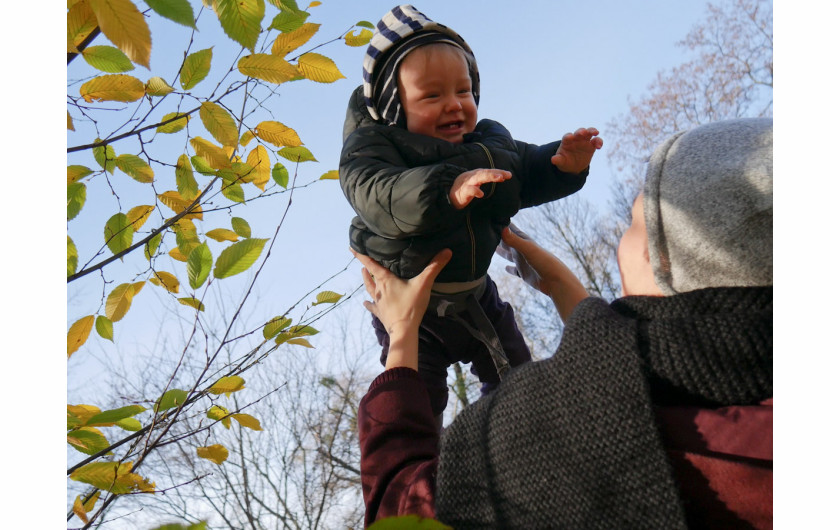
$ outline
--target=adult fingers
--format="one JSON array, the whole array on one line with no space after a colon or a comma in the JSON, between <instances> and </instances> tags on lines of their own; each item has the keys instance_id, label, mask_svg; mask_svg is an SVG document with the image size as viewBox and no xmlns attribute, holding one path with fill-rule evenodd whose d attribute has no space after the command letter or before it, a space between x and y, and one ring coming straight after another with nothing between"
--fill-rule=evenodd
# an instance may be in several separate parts
<instances>
[{"instance_id":1,"label":"adult fingers","mask_svg":"<svg viewBox=\"0 0 840 530\"><path fill-rule=\"evenodd\" d=\"M390 273L390 271L382 266L374 260L368 256L357 252L351 248L350 250L354 257L359 260L370 273L375 277L383 273Z\"/></svg>"},{"instance_id":2,"label":"adult fingers","mask_svg":"<svg viewBox=\"0 0 840 530\"><path fill-rule=\"evenodd\" d=\"M419 275L422 281L431 285L440 272L450 260L452 256L452 251L449 249L443 249L434 256L430 262Z\"/></svg>"}]
</instances>

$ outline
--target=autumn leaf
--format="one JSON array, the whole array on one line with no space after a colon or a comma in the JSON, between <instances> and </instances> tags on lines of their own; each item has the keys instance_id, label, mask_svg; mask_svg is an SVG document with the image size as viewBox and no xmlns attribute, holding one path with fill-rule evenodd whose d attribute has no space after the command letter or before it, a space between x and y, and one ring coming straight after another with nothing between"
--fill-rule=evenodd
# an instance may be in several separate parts
<instances>
[{"instance_id":1,"label":"autumn leaf","mask_svg":"<svg viewBox=\"0 0 840 530\"><path fill-rule=\"evenodd\" d=\"M193 201L185 200L177 191L171 190L158 195L158 200L177 214L179 214L191 206ZM182 219L194 219L203 220L203 215L202 210L199 205L195 205Z\"/></svg>"},{"instance_id":2,"label":"autumn leaf","mask_svg":"<svg viewBox=\"0 0 840 530\"><path fill-rule=\"evenodd\" d=\"M257 53L250 55L241 58L237 64L238 70L244 75L277 84L283 83L299 77L301 74L297 67L289 63L282 58L274 55Z\"/></svg>"},{"instance_id":3,"label":"autumn leaf","mask_svg":"<svg viewBox=\"0 0 840 530\"><path fill-rule=\"evenodd\" d=\"M139 230L145 223L148 219L150 215L154 210L154 206L150 205L138 205L129 210L126 215L128 223L132 226L135 231Z\"/></svg>"},{"instance_id":4,"label":"autumn leaf","mask_svg":"<svg viewBox=\"0 0 840 530\"><path fill-rule=\"evenodd\" d=\"M93 427L82 427L67 434L67 443L75 449L87 455L93 455L109 447L110 443L105 436L100 430Z\"/></svg>"},{"instance_id":5,"label":"autumn leaf","mask_svg":"<svg viewBox=\"0 0 840 530\"><path fill-rule=\"evenodd\" d=\"M142 159L135 155L128 154L118 155L115 161L116 165L119 169L139 182L144 183L150 183L154 181L154 172L150 166Z\"/></svg>"},{"instance_id":6,"label":"autumn leaf","mask_svg":"<svg viewBox=\"0 0 840 530\"><path fill-rule=\"evenodd\" d=\"M310 151L305 147L300 146L296 147L285 147L278 151L277 152L278 155L295 163L309 161L317 161Z\"/></svg>"},{"instance_id":7,"label":"autumn leaf","mask_svg":"<svg viewBox=\"0 0 840 530\"><path fill-rule=\"evenodd\" d=\"M170 389L163 394L156 402L153 410L156 413L174 408L175 408L186 402L188 395L186 391L179 389Z\"/></svg>"},{"instance_id":8,"label":"autumn leaf","mask_svg":"<svg viewBox=\"0 0 840 530\"><path fill-rule=\"evenodd\" d=\"M214 273L215 278L225 278L230 277L245 271L258 259L264 246L268 239L246 239L233 244L222 251L216 262Z\"/></svg>"},{"instance_id":9,"label":"autumn leaf","mask_svg":"<svg viewBox=\"0 0 840 530\"><path fill-rule=\"evenodd\" d=\"M236 123L233 117L223 108L219 105L209 101L201 102L199 113L201 119L205 127L218 142L225 146L235 146L238 142L239 137Z\"/></svg>"},{"instance_id":10,"label":"autumn leaf","mask_svg":"<svg viewBox=\"0 0 840 530\"><path fill-rule=\"evenodd\" d=\"M120 49L134 62L140 64L148 69L151 50L151 35L144 17L133 3L129 0L87 0L96 17L99 26L103 34Z\"/></svg>"},{"instance_id":11,"label":"autumn leaf","mask_svg":"<svg viewBox=\"0 0 840 530\"><path fill-rule=\"evenodd\" d=\"M92 149L94 158L99 165L109 173L113 174L116 167L115 159L117 158L114 149L109 143L108 145L95 147ZM94 142L98 143L101 141L98 137Z\"/></svg>"},{"instance_id":12,"label":"autumn leaf","mask_svg":"<svg viewBox=\"0 0 840 530\"><path fill-rule=\"evenodd\" d=\"M66 408L67 414L67 430L71 430L80 426L84 426L88 419L101 412L99 408L95 406L86 404L72 405L68 404Z\"/></svg>"},{"instance_id":13,"label":"autumn leaf","mask_svg":"<svg viewBox=\"0 0 840 530\"><path fill-rule=\"evenodd\" d=\"M145 0L146 4L153 10L162 16L177 23L190 28L195 28L194 18L195 19L193 10L188 0Z\"/></svg>"},{"instance_id":14,"label":"autumn leaf","mask_svg":"<svg viewBox=\"0 0 840 530\"><path fill-rule=\"evenodd\" d=\"M254 130L254 134L258 137L278 147L287 146L295 147L303 145L296 131L277 121L262 121Z\"/></svg>"},{"instance_id":15,"label":"autumn leaf","mask_svg":"<svg viewBox=\"0 0 840 530\"><path fill-rule=\"evenodd\" d=\"M388 517L380 519L371 525L367 530L454 530L449 526L444 524L434 519L421 517L416 515Z\"/></svg>"},{"instance_id":16,"label":"autumn leaf","mask_svg":"<svg viewBox=\"0 0 840 530\"><path fill-rule=\"evenodd\" d=\"M71 131L75 131L75 128L73 124L72 116L70 114L68 109L67 114L67 129Z\"/></svg>"},{"instance_id":17,"label":"autumn leaf","mask_svg":"<svg viewBox=\"0 0 840 530\"><path fill-rule=\"evenodd\" d=\"M329 291L322 291L316 295L316 301L312 304L313 306L325 303L333 304L339 301L344 295Z\"/></svg>"},{"instance_id":18,"label":"autumn leaf","mask_svg":"<svg viewBox=\"0 0 840 530\"><path fill-rule=\"evenodd\" d=\"M118 421L140 414L148 409L140 405L129 405L119 408L98 412L87 420L84 425L89 427L104 426L114 426Z\"/></svg>"},{"instance_id":19,"label":"autumn leaf","mask_svg":"<svg viewBox=\"0 0 840 530\"><path fill-rule=\"evenodd\" d=\"M231 169L232 165L229 156L225 153L223 149L199 136L190 139L190 143L197 155L205 159L210 166L215 169Z\"/></svg>"},{"instance_id":20,"label":"autumn leaf","mask_svg":"<svg viewBox=\"0 0 840 530\"><path fill-rule=\"evenodd\" d=\"M112 216L107 222L104 229L104 239L106 244L113 254L118 254L131 246L133 239L134 229L128 221L126 214L118 213Z\"/></svg>"},{"instance_id":21,"label":"autumn leaf","mask_svg":"<svg viewBox=\"0 0 840 530\"><path fill-rule=\"evenodd\" d=\"M162 124L156 128L156 131L161 133L168 134L176 133L185 128L191 118L187 115L183 115L178 119L179 114L175 112L164 114L161 119Z\"/></svg>"},{"instance_id":22,"label":"autumn leaf","mask_svg":"<svg viewBox=\"0 0 840 530\"><path fill-rule=\"evenodd\" d=\"M156 286L160 286L172 293L178 293L180 284L176 277L171 273L163 271L155 271L154 275L149 278L149 281Z\"/></svg>"},{"instance_id":23,"label":"autumn leaf","mask_svg":"<svg viewBox=\"0 0 840 530\"><path fill-rule=\"evenodd\" d=\"M85 61L92 66L97 69L107 73L120 73L133 70L134 66L129 59L123 52L116 48L111 46L99 45L101 46L89 46L81 52Z\"/></svg>"},{"instance_id":24,"label":"autumn leaf","mask_svg":"<svg viewBox=\"0 0 840 530\"><path fill-rule=\"evenodd\" d=\"M80 88L80 94L86 102L103 101L133 102L142 98L145 93L145 88L142 81L132 76L121 74L111 74L97 77L83 84Z\"/></svg>"},{"instance_id":25,"label":"autumn leaf","mask_svg":"<svg viewBox=\"0 0 840 530\"><path fill-rule=\"evenodd\" d=\"M239 422L242 427L246 427L253 430L258 431L263 430L261 426L260 421L256 418L250 415L242 413L237 414L232 414L231 417L238 422Z\"/></svg>"},{"instance_id":26,"label":"autumn leaf","mask_svg":"<svg viewBox=\"0 0 840 530\"><path fill-rule=\"evenodd\" d=\"M298 60L298 68L305 78L321 83L331 83L345 77L338 69L334 62L327 57L316 53L310 52L302 55Z\"/></svg>"},{"instance_id":27,"label":"autumn leaf","mask_svg":"<svg viewBox=\"0 0 840 530\"><path fill-rule=\"evenodd\" d=\"M146 95L160 97L165 96L174 91L174 88L168 84L165 80L160 77L155 76L150 78L145 85L145 89Z\"/></svg>"},{"instance_id":28,"label":"autumn leaf","mask_svg":"<svg viewBox=\"0 0 840 530\"><path fill-rule=\"evenodd\" d=\"M276 163L272 169L272 177L275 182L279 185L285 189L287 187L289 179L289 174L287 169L281 163Z\"/></svg>"},{"instance_id":29,"label":"autumn leaf","mask_svg":"<svg viewBox=\"0 0 840 530\"><path fill-rule=\"evenodd\" d=\"M223 377L211 386L207 391L213 394L219 395L220 394L225 394L229 396L232 393L244 389L245 382L243 378L239 376L229 376L227 377Z\"/></svg>"},{"instance_id":30,"label":"autumn leaf","mask_svg":"<svg viewBox=\"0 0 840 530\"><path fill-rule=\"evenodd\" d=\"M136 491L154 493L155 484L130 471L132 466L132 462L92 462L81 467L72 472L69 477L72 480L89 484L97 488L116 494L124 494Z\"/></svg>"},{"instance_id":31,"label":"autumn leaf","mask_svg":"<svg viewBox=\"0 0 840 530\"><path fill-rule=\"evenodd\" d=\"M253 51L261 29L261 23L264 16L265 5L263 0L215 0L214 8L224 31L229 37L249 50Z\"/></svg>"},{"instance_id":32,"label":"autumn leaf","mask_svg":"<svg viewBox=\"0 0 840 530\"><path fill-rule=\"evenodd\" d=\"M112 342L113 342L113 323L105 316L100 315L96 317L95 328L98 334L103 338Z\"/></svg>"},{"instance_id":33,"label":"autumn leaf","mask_svg":"<svg viewBox=\"0 0 840 530\"><path fill-rule=\"evenodd\" d=\"M346 34L344 38L346 45L353 47L358 47L368 45L373 35L371 31L367 29L360 29L358 33L354 33L352 30Z\"/></svg>"},{"instance_id":34,"label":"autumn leaf","mask_svg":"<svg viewBox=\"0 0 840 530\"><path fill-rule=\"evenodd\" d=\"M189 255L187 261L187 271L190 287L195 290L202 286L209 275L212 267L213 258L209 248L206 243L202 244L194 248Z\"/></svg>"},{"instance_id":35,"label":"autumn leaf","mask_svg":"<svg viewBox=\"0 0 840 530\"><path fill-rule=\"evenodd\" d=\"M184 200L189 201L193 201L198 195L198 184L195 179L189 157L185 154L181 154L176 163L175 171L177 191Z\"/></svg>"},{"instance_id":36,"label":"autumn leaf","mask_svg":"<svg viewBox=\"0 0 840 530\"><path fill-rule=\"evenodd\" d=\"M338 180L339 178L339 174L338 170L330 170L322 175L319 179L320 180Z\"/></svg>"},{"instance_id":37,"label":"autumn leaf","mask_svg":"<svg viewBox=\"0 0 840 530\"><path fill-rule=\"evenodd\" d=\"M219 465L220 465L228 458L229 454L228 450L223 446L219 444L212 444L214 445L203 447L198 447L196 451L198 456L211 461Z\"/></svg>"},{"instance_id":38,"label":"autumn leaf","mask_svg":"<svg viewBox=\"0 0 840 530\"><path fill-rule=\"evenodd\" d=\"M230 200L234 202L241 203L245 203L245 196L244 191L242 187L239 183L231 183L223 186L221 190L223 195Z\"/></svg>"},{"instance_id":39,"label":"autumn leaf","mask_svg":"<svg viewBox=\"0 0 840 530\"><path fill-rule=\"evenodd\" d=\"M134 284L128 283L123 283L113 289L107 298L106 303L105 316L114 323L122 319L130 308L133 298L136 293Z\"/></svg>"},{"instance_id":40,"label":"autumn leaf","mask_svg":"<svg viewBox=\"0 0 840 530\"><path fill-rule=\"evenodd\" d=\"M310 14L306 12L299 10L293 11L283 11L273 19L269 29L275 29L284 32L289 32L301 27Z\"/></svg>"},{"instance_id":41,"label":"autumn leaf","mask_svg":"<svg viewBox=\"0 0 840 530\"><path fill-rule=\"evenodd\" d=\"M144 246L144 255L147 260L151 261L152 257L156 254L160 244L162 240L163 233L159 232L148 241Z\"/></svg>"},{"instance_id":42,"label":"autumn leaf","mask_svg":"<svg viewBox=\"0 0 840 530\"><path fill-rule=\"evenodd\" d=\"M183 90L190 90L208 76L210 70L212 59L212 47L188 55L184 62L180 75L180 83Z\"/></svg>"},{"instance_id":43,"label":"autumn leaf","mask_svg":"<svg viewBox=\"0 0 840 530\"><path fill-rule=\"evenodd\" d=\"M67 14L67 53L78 53L77 46L81 44L97 27L96 17L87 1L80 1L69 7Z\"/></svg>"},{"instance_id":44,"label":"autumn leaf","mask_svg":"<svg viewBox=\"0 0 840 530\"><path fill-rule=\"evenodd\" d=\"M67 354L68 358L86 342L89 336L95 320L93 315L89 315L77 320L70 328L67 335Z\"/></svg>"},{"instance_id":45,"label":"autumn leaf","mask_svg":"<svg viewBox=\"0 0 840 530\"><path fill-rule=\"evenodd\" d=\"M78 252L76 247L72 239L67 235L67 275L69 276L74 275L76 271L78 266Z\"/></svg>"},{"instance_id":46,"label":"autumn leaf","mask_svg":"<svg viewBox=\"0 0 840 530\"><path fill-rule=\"evenodd\" d=\"M229 429L231 424L230 418L228 417L230 413L226 408L216 405L215 405L209 409L207 413L207 417L211 419L216 420L221 422L225 428Z\"/></svg>"},{"instance_id":47,"label":"autumn leaf","mask_svg":"<svg viewBox=\"0 0 840 530\"><path fill-rule=\"evenodd\" d=\"M67 183L68 185L72 184L89 175L92 174L92 170L91 170L85 166L79 165L71 165L67 167Z\"/></svg>"},{"instance_id":48,"label":"autumn leaf","mask_svg":"<svg viewBox=\"0 0 840 530\"><path fill-rule=\"evenodd\" d=\"M199 311L204 311L205 307L203 303L194 297L187 297L183 298L179 298L178 302L186 306L191 307ZM186 258L183 260L186 261Z\"/></svg>"},{"instance_id":49,"label":"autumn leaf","mask_svg":"<svg viewBox=\"0 0 840 530\"><path fill-rule=\"evenodd\" d=\"M84 206L86 199L86 185L80 182L76 182L67 186L67 221L71 220L75 218Z\"/></svg>"},{"instance_id":50,"label":"autumn leaf","mask_svg":"<svg viewBox=\"0 0 840 530\"><path fill-rule=\"evenodd\" d=\"M265 339L267 340L272 338L285 329L291 324L292 320L289 318L278 316L269 321L263 328L263 334Z\"/></svg>"},{"instance_id":51,"label":"autumn leaf","mask_svg":"<svg viewBox=\"0 0 840 530\"><path fill-rule=\"evenodd\" d=\"M300 27L291 32L282 33L276 38L271 50L272 54L280 57L284 57L290 52L298 48L310 40L319 29L321 24L305 23Z\"/></svg>"},{"instance_id":52,"label":"autumn leaf","mask_svg":"<svg viewBox=\"0 0 840 530\"><path fill-rule=\"evenodd\" d=\"M250 226L245 219L238 217L231 217L231 223L232 227L235 233L241 237L246 238L251 238L251 230Z\"/></svg>"},{"instance_id":53,"label":"autumn leaf","mask_svg":"<svg viewBox=\"0 0 840 530\"><path fill-rule=\"evenodd\" d=\"M228 241L235 242L239 240L239 236L234 232L230 230L221 228L216 228L218 229L213 229L205 233L205 235L210 238L220 242Z\"/></svg>"}]
</instances>

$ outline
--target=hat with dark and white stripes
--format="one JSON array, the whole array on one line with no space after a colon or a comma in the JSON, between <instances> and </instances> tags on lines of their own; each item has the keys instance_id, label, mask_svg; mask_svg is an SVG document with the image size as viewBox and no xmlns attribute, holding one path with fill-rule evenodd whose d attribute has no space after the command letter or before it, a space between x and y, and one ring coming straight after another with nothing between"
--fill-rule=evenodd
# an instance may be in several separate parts
<instances>
[{"instance_id":1,"label":"hat with dark and white stripes","mask_svg":"<svg viewBox=\"0 0 840 530\"><path fill-rule=\"evenodd\" d=\"M479 76L474 54L462 37L449 28L428 18L411 5L406 4L395 7L382 17L372 38L363 61L363 92L365 103L369 112L374 119L383 121L391 125L404 125L404 116L398 94L397 81L398 65L407 54L419 46L436 42L447 43L461 48L466 53L472 82L472 92L477 105L479 98Z\"/></svg>"}]
</instances>

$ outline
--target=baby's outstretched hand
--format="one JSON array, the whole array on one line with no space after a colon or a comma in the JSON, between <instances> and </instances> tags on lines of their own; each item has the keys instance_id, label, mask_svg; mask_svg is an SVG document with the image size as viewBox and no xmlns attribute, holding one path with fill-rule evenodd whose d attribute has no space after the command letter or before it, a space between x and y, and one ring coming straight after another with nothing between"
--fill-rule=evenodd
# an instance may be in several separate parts
<instances>
[{"instance_id":1,"label":"baby's outstretched hand","mask_svg":"<svg viewBox=\"0 0 840 530\"><path fill-rule=\"evenodd\" d=\"M559 170L569 173L578 174L588 167L595 151L603 146L603 140L598 136L599 132L596 128L591 127L586 129L582 128L577 129L574 133L567 133L562 138L561 144L556 153L550 160Z\"/></svg>"},{"instance_id":2,"label":"baby's outstretched hand","mask_svg":"<svg viewBox=\"0 0 840 530\"><path fill-rule=\"evenodd\" d=\"M461 174L456 178L449 193L449 198L452 205L459 210L464 208L475 198L481 198L484 194L480 188L481 185L492 182L501 182L510 179L513 175L508 171L497 169L475 169Z\"/></svg>"}]
</instances>

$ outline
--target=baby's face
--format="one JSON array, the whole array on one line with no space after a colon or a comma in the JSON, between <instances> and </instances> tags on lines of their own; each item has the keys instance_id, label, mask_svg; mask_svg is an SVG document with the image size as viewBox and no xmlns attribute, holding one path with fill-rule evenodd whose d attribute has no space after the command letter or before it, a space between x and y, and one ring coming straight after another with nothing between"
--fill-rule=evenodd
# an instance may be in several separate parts
<instances>
[{"instance_id":1,"label":"baby's face","mask_svg":"<svg viewBox=\"0 0 840 530\"><path fill-rule=\"evenodd\" d=\"M430 44L416 49L403 59L399 68L399 95L407 121L407 129L412 132L442 139L454 143L463 143L463 135L476 129L477 109L472 93L471 80L466 59L461 51L455 47L447 44Z\"/></svg>"}]
</instances>

